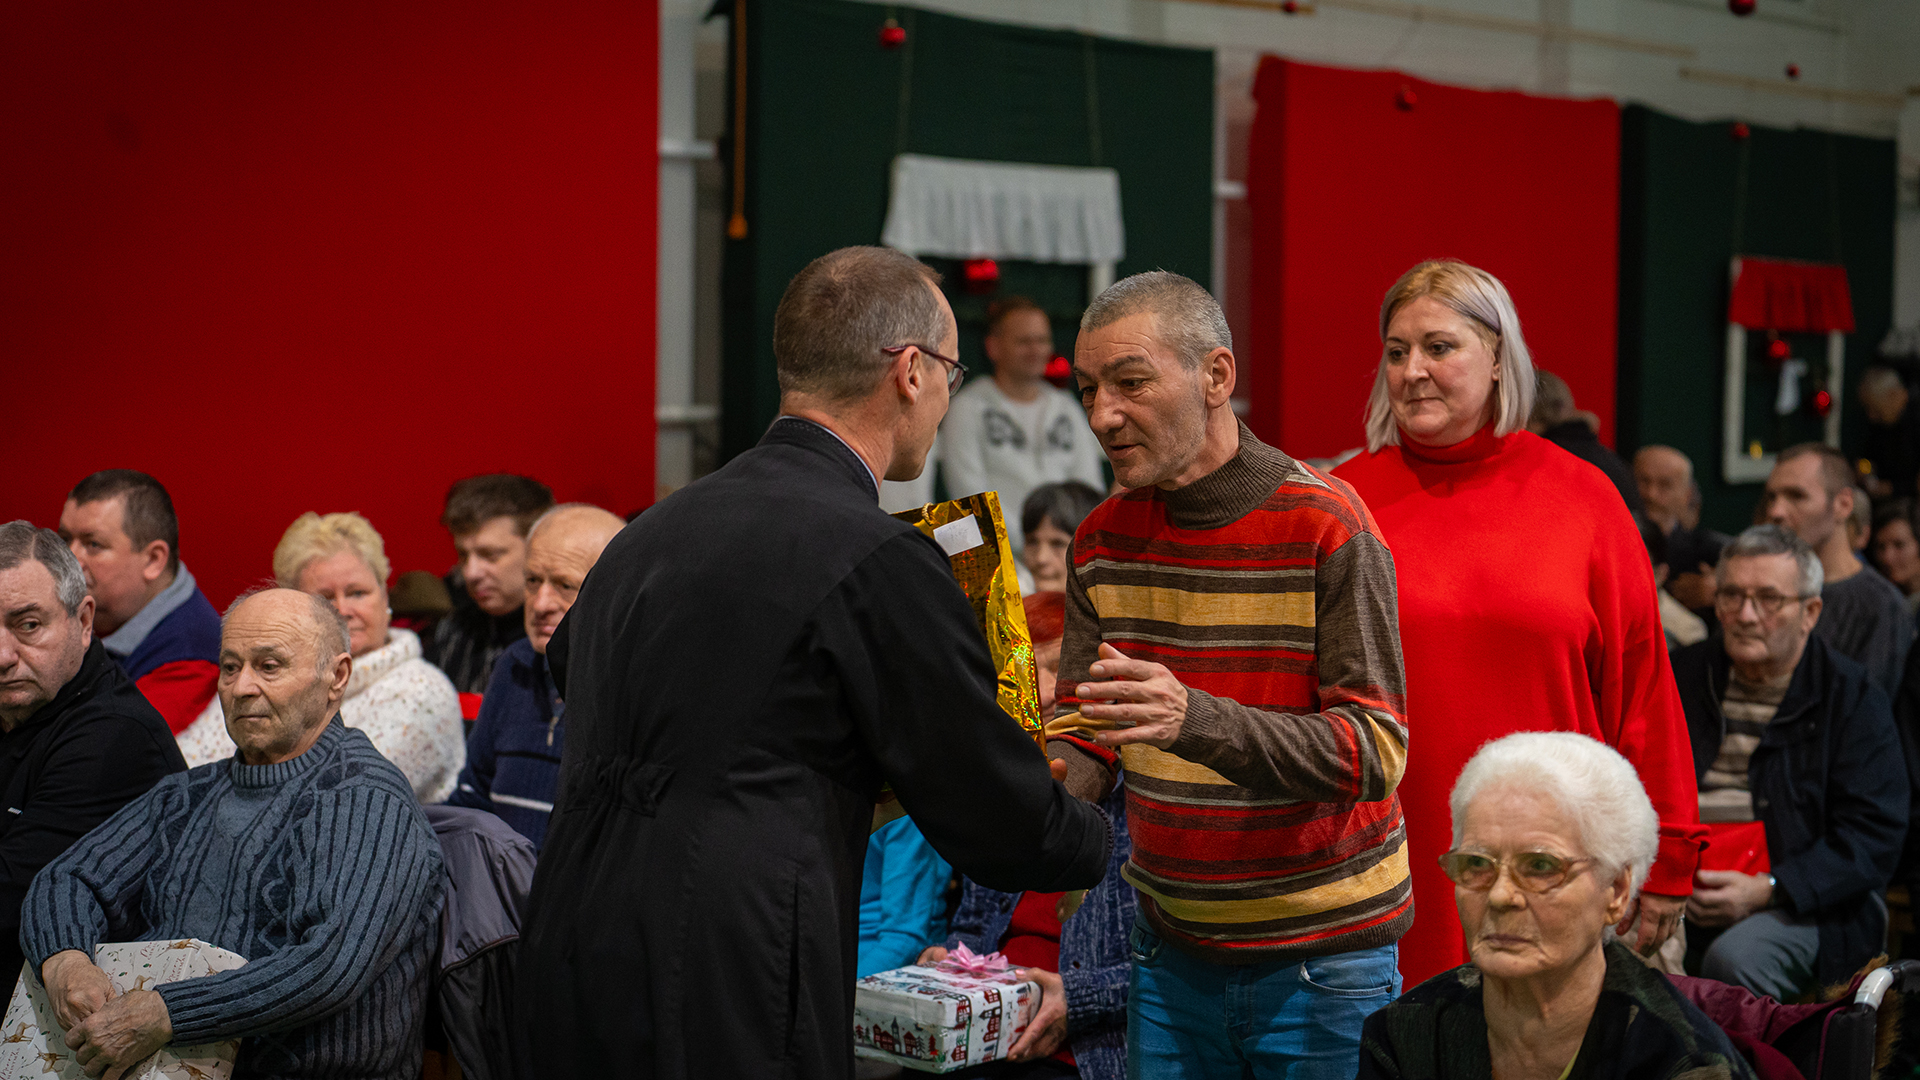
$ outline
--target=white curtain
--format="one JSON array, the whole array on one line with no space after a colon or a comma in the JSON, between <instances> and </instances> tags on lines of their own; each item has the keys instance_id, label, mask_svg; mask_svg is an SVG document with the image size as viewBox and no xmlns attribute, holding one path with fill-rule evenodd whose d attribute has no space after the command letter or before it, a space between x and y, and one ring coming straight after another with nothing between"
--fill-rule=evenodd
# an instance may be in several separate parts
<instances>
[{"instance_id":1,"label":"white curtain","mask_svg":"<svg viewBox=\"0 0 1920 1080\"><path fill-rule=\"evenodd\" d=\"M894 159L890 205L881 241L909 254L964 258L1018 259L1038 262L1084 264L1116 263L1124 257L1124 230L1121 217L1119 177L1112 168L1053 166L901 155Z\"/></svg>"}]
</instances>

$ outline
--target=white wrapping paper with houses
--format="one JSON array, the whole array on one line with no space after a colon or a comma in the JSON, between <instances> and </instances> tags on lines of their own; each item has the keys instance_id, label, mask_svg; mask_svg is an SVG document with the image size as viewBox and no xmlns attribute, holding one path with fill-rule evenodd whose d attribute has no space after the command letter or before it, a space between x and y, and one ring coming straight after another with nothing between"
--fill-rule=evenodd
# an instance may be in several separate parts
<instances>
[{"instance_id":1,"label":"white wrapping paper with houses","mask_svg":"<svg viewBox=\"0 0 1920 1080\"><path fill-rule=\"evenodd\" d=\"M946 960L931 966L910 966L865 977L856 982L854 1029L856 1055L927 1072L943 1073L1005 1058L1038 1009L1042 990L1034 982L1021 980L998 952L980 957L961 945Z\"/></svg>"},{"instance_id":2,"label":"white wrapping paper with houses","mask_svg":"<svg viewBox=\"0 0 1920 1080\"><path fill-rule=\"evenodd\" d=\"M0 1032L0 1080L37 1080L54 1076L66 1080L85 1080L85 1071L73 1057L38 976L24 963ZM112 943L96 946L95 961L110 977L118 992L124 993L239 968L246 958L194 938L145 942ZM205 1045L166 1047L122 1075L124 1080L225 1080L232 1074L238 1046L237 1040Z\"/></svg>"}]
</instances>

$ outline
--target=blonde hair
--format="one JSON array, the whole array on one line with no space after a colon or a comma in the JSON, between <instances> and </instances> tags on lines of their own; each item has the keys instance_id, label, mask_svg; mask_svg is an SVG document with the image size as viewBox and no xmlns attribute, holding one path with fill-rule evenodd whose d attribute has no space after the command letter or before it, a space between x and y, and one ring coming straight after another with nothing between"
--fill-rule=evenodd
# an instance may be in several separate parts
<instances>
[{"instance_id":1,"label":"blonde hair","mask_svg":"<svg viewBox=\"0 0 1920 1080\"><path fill-rule=\"evenodd\" d=\"M1520 321L1510 295L1498 278L1463 262L1445 259L1424 261L1407 271L1387 292L1381 308L1380 333L1383 343L1396 310L1415 298L1430 296L1465 318L1478 337L1493 351L1501 376L1496 382L1495 434L1502 437L1527 426L1536 391L1534 367L1521 330ZM1369 452L1401 442L1399 429L1392 412L1387 385L1387 368L1383 355L1368 404L1365 427Z\"/></svg>"},{"instance_id":2,"label":"blonde hair","mask_svg":"<svg viewBox=\"0 0 1920 1080\"><path fill-rule=\"evenodd\" d=\"M289 526L275 549L272 562L275 579L281 587L298 589L297 581L302 570L313 561L347 550L352 551L366 563L384 590L390 572L390 565L384 553L383 539L366 518L356 513L348 512L323 515L308 511Z\"/></svg>"}]
</instances>

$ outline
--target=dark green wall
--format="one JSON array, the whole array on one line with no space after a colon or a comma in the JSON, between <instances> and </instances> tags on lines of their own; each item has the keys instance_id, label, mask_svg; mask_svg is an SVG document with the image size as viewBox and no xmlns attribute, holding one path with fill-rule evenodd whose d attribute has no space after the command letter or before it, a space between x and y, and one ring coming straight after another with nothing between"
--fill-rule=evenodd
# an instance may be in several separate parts
<instances>
[{"instance_id":1,"label":"dark green wall","mask_svg":"<svg viewBox=\"0 0 1920 1080\"><path fill-rule=\"evenodd\" d=\"M901 152L1044 164L1112 166L1120 173L1127 251L1120 275L1162 267L1211 284L1214 59L1209 51L1150 46L838 0L750 0L747 17L747 239L727 242L723 272L723 455L728 457L756 443L779 402L770 343L774 310L787 281L811 259L840 246L877 243L885 220L892 157ZM1081 268L1004 266L1002 290L1033 289L1055 318L1058 350L1071 352L1071 329L1085 295ZM969 316L982 300L965 298L950 273L948 284L963 324L963 360L977 372L987 367ZM909 32L906 46L892 51L879 46L876 34L890 11Z\"/></svg>"},{"instance_id":2,"label":"dark green wall","mask_svg":"<svg viewBox=\"0 0 1920 1080\"><path fill-rule=\"evenodd\" d=\"M1692 457L1704 497L1704 523L1732 533L1750 523L1760 484L1728 485L1722 480L1720 446L1729 262L1733 253L1843 263L1848 269L1857 329L1846 342L1842 440L1851 457L1856 452L1865 424L1852 388L1888 330L1891 317L1896 166L1893 141L1754 126L1746 140L1733 139L1729 122L1689 123L1637 105L1623 109L1619 395L1619 446L1624 455L1650 442L1673 445ZM1760 357L1764 335L1750 333L1748 420L1744 438L1761 438L1773 450L1781 442L1816 437L1817 423L1804 413L1777 424L1771 416L1772 371ZM1795 354L1824 367L1824 336L1791 336Z\"/></svg>"}]
</instances>

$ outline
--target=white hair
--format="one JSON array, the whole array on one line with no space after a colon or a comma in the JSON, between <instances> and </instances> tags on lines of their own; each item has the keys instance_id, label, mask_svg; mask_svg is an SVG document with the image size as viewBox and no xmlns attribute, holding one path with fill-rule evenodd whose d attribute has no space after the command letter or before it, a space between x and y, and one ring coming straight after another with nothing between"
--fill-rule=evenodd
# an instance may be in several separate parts
<instances>
[{"instance_id":1,"label":"white hair","mask_svg":"<svg viewBox=\"0 0 1920 1080\"><path fill-rule=\"evenodd\" d=\"M1791 557L1795 564L1802 600L1821 595L1824 584L1824 568L1817 554L1795 534L1777 525L1769 523L1749 527L1724 546L1715 573L1722 576L1729 561L1734 558L1754 558L1785 555Z\"/></svg>"},{"instance_id":2,"label":"white hair","mask_svg":"<svg viewBox=\"0 0 1920 1080\"><path fill-rule=\"evenodd\" d=\"M1406 302L1427 295L1461 315L1494 353L1501 376L1496 382L1495 434L1502 437L1527 426L1536 393L1534 367L1513 301L1502 281L1487 272L1455 260L1429 260L1410 268L1388 291L1381 307L1380 334L1384 343L1392 317ZM1367 409L1365 427L1369 452L1400 443L1400 433L1391 408L1387 382L1387 364L1382 356Z\"/></svg>"},{"instance_id":3,"label":"white hair","mask_svg":"<svg viewBox=\"0 0 1920 1080\"><path fill-rule=\"evenodd\" d=\"M1482 793L1497 789L1529 791L1554 800L1575 823L1580 835L1568 838L1598 862L1605 882L1626 869L1630 871L1630 896L1638 895L1658 851L1660 823L1634 766L1610 746L1584 735L1568 732L1522 732L1484 743L1463 769L1450 795L1453 845L1459 847L1467 810Z\"/></svg>"}]
</instances>

